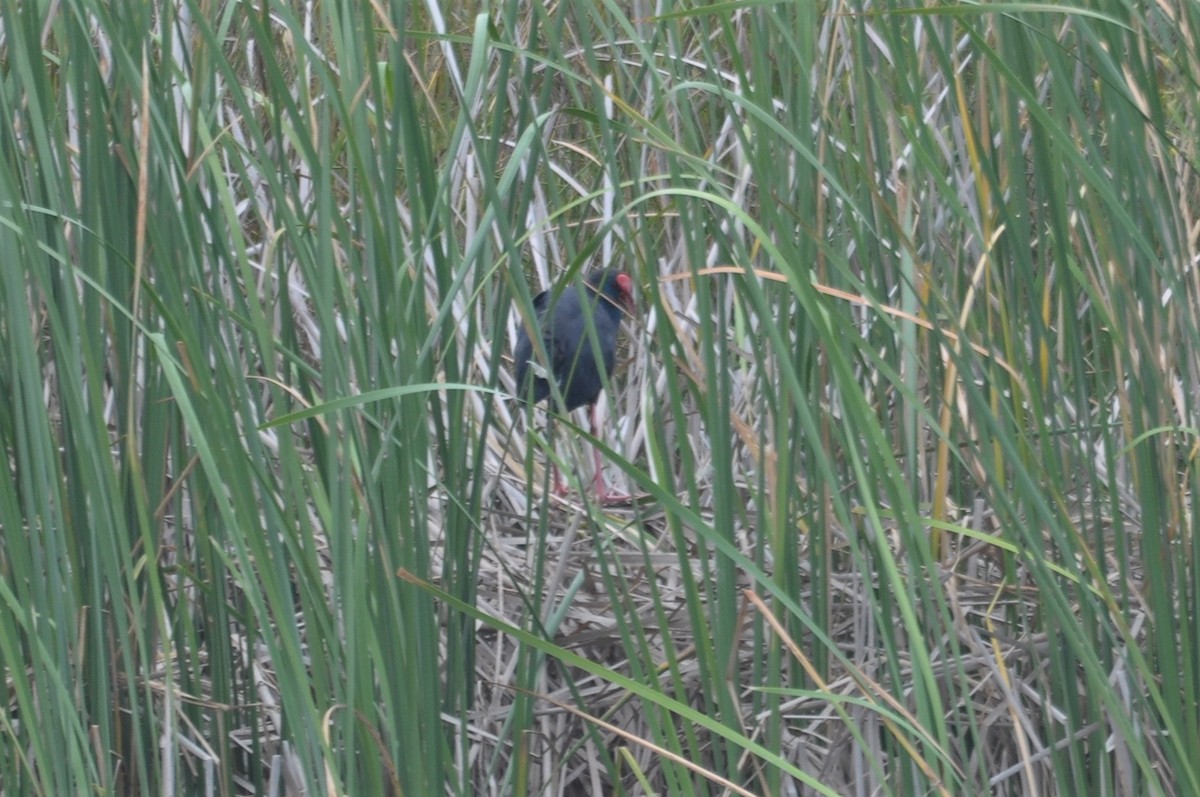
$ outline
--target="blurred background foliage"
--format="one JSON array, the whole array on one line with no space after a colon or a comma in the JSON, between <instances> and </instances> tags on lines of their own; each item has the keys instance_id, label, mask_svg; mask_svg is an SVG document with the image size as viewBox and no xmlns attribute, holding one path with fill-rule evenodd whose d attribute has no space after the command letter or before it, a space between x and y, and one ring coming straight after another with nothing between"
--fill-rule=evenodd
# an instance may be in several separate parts
<instances>
[{"instance_id":1,"label":"blurred background foliage","mask_svg":"<svg viewBox=\"0 0 1200 797\"><path fill-rule=\"evenodd\" d=\"M1186 1L919 5L776 2L393 2L0 2L0 387L0 436L12 478L0 481L0 667L7 687L0 722L0 792L15 794L826 794L1183 795L1200 794L1200 581L1194 539L1200 329L1197 4ZM580 419L546 425L511 401L510 342L540 289L598 266L623 267L639 288L606 411L607 478L643 496L626 508L603 508L547 490L549 457L587 486Z\"/></svg>"}]
</instances>

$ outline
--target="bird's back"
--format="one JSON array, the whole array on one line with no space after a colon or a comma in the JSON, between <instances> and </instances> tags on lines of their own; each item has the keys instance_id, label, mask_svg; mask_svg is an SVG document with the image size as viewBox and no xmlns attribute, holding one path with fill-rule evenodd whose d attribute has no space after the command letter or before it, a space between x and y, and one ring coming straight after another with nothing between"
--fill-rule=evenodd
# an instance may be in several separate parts
<instances>
[{"instance_id":1,"label":"bird's back","mask_svg":"<svg viewBox=\"0 0 1200 797\"><path fill-rule=\"evenodd\" d=\"M527 381L531 375L529 365L533 355L533 347L525 323L519 325L516 342L514 347L515 379L519 398L528 398L533 404L542 401L550 394L549 384L539 377L533 379L532 396L527 396L530 387ZM533 300L536 328L544 330L546 312L549 299L549 291L543 291L535 296ZM548 353L551 348L546 344Z\"/></svg>"},{"instance_id":2,"label":"bird's back","mask_svg":"<svg viewBox=\"0 0 1200 797\"><path fill-rule=\"evenodd\" d=\"M556 380L568 411L595 403L614 364L616 339L621 317L621 309L591 290L584 292L591 299L586 310L576 286L570 285L563 290L553 308L549 308L550 292L542 292L534 300L537 323ZM534 355L532 344L522 324L514 349L518 395L525 398L530 387L527 381L531 375L529 364ZM534 376L532 382L532 402L539 402L551 394L549 385L542 377ZM588 309L595 332L595 344L588 332ZM594 348L599 347L601 358L597 361Z\"/></svg>"}]
</instances>

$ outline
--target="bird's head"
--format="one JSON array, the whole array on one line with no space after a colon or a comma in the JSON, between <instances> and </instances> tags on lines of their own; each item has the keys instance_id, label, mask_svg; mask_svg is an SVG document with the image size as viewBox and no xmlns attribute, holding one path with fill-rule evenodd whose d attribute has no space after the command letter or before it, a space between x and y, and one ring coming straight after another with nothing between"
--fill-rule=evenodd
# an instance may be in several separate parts
<instances>
[{"instance_id":1,"label":"bird's head","mask_svg":"<svg viewBox=\"0 0 1200 797\"><path fill-rule=\"evenodd\" d=\"M591 287L613 304L623 308L632 316L635 312L635 305L633 297L633 281L627 273L613 269L606 269L594 272L588 276L587 281Z\"/></svg>"}]
</instances>

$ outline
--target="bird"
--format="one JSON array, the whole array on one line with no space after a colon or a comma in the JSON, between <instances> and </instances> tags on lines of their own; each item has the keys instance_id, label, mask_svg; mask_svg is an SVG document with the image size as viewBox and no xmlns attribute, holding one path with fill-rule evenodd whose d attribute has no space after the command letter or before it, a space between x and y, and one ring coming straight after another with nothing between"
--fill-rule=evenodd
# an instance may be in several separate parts
<instances>
[{"instance_id":1,"label":"bird","mask_svg":"<svg viewBox=\"0 0 1200 797\"><path fill-rule=\"evenodd\" d=\"M551 396L553 392L546 377L552 374L567 413L584 406L589 407L591 433L595 438L600 436L596 405L606 379L613 371L618 330L624 310L634 313L633 282L627 273L612 268L591 271L584 279L582 293L575 282L557 290L543 291L533 298L533 327L540 332L549 368L538 367L528 325L520 324L514 347L515 377L517 396L535 404ZM598 501L603 504L626 503L630 496L608 491L604 481L599 450L593 445L595 466L594 487ZM566 490L555 467L555 491L561 495ZM595 339L589 333L589 315Z\"/></svg>"}]
</instances>

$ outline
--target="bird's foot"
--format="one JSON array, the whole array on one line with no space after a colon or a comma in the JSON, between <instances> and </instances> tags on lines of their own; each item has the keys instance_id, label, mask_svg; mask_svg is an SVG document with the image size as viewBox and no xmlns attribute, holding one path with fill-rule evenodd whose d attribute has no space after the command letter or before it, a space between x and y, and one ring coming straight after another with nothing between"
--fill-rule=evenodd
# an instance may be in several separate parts
<instances>
[{"instance_id":1,"label":"bird's foot","mask_svg":"<svg viewBox=\"0 0 1200 797\"><path fill-rule=\"evenodd\" d=\"M601 504L606 506L627 505L632 503L634 497L629 494L617 492L606 492L597 495L597 499Z\"/></svg>"},{"instance_id":2,"label":"bird's foot","mask_svg":"<svg viewBox=\"0 0 1200 797\"><path fill-rule=\"evenodd\" d=\"M598 472L595 478L594 487L597 500L600 504L608 506L629 504L633 500L631 495L620 492L616 492L609 490L604 480L602 475Z\"/></svg>"}]
</instances>

